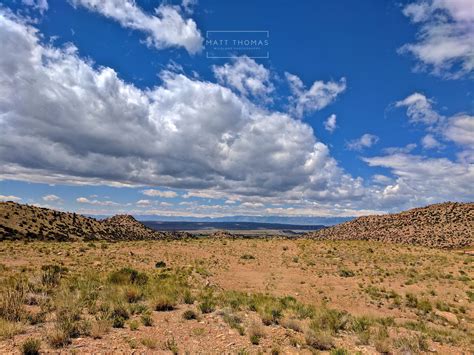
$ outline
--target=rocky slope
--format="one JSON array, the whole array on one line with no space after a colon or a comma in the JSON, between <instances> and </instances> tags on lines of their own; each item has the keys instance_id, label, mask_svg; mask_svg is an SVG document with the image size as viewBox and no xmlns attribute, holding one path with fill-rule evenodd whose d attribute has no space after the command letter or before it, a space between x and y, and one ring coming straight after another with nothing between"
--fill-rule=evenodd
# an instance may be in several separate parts
<instances>
[{"instance_id":1,"label":"rocky slope","mask_svg":"<svg viewBox=\"0 0 474 355\"><path fill-rule=\"evenodd\" d=\"M13 202L0 202L0 240L11 239L28 239L65 241L88 240L143 240L188 237L187 233L165 233L152 230L128 215L119 215L103 220L98 220L74 213L54 211L50 209L20 204Z\"/></svg>"},{"instance_id":2,"label":"rocky slope","mask_svg":"<svg viewBox=\"0 0 474 355\"><path fill-rule=\"evenodd\" d=\"M306 234L307 237L324 240L368 240L426 246L440 248L459 248L474 245L474 203L448 203L436 204L421 208L417 208L395 214L367 216L361 217L349 222Z\"/></svg>"}]
</instances>

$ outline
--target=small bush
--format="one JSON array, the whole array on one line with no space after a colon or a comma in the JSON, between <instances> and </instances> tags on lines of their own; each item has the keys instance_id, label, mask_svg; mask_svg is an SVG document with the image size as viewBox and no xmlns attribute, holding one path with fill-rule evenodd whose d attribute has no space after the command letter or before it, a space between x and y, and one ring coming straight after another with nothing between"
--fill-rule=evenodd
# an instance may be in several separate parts
<instances>
[{"instance_id":1,"label":"small bush","mask_svg":"<svg viewBox=\"0 0 474 355\"><path fill-rule=\"evenodd\" d=\"M249 254L245 254L241 256L241 259L246 260L252 260L256 258L253 255Z\"/></svg>"},{"instance_id":2,"label":"small bush","mask_svg":"<svg viewBox=\"0 0 474 355\"><path fill-rule=\"evenodd\" d=\"M0 318L0 340L2 340L9 339L23 331L23 327L22 327L21 323L15 322L13 322Z\"/></svg>"},{"instance_id":3,"label":"small bush","mask_svg":"<svg viewBox=\"0 0 474 355\"><path fill-rule=\"evenodd\" d=\"M129 326L130 330L134 331L138 330L139 326L139 325L138 321L134 320L132 320L129 324Z\"/></svg>"},{"instance_id":4,"label":"small bush","mask_svg":"<svg viewBox=\"0 0 474 355\"><path fill-rule=\"evenodd\" d=\"M244 327L241 325L242 321L239 316L236 315L228 311L224 311L222 314L223 319L231 328L236 329L239 333L240 335L244 335L245 333Z\"/></svg>"},{"instance_id":5,"label":"small bush","mask_svg":"<svg viewBox=\"0 0 474 355\"><path fill-rule=\"evenodd\" d=\"M60 281L62 274L66 272L67 270L68 269L61 267L63 266L55 265L44 265L41 267L42 273L41 277L42 283L42 284L48 287L54 287L58 285Z\"/></svg>"},{"instance_id":6,"label":"small bush","mask_svg":"<svg viewBox=\"0 0 474 355\"><path fill-rule=\"evenodd\" d=\"M418 304L418 300L416 296L410 293L408 293L405 295L406 301L406 306L410 307L411 308L416 308Z\"/></svg>"},{"instance_id":7,"label":"small bush","mask_svg":"<svg viewBox=\"0 0 474 355\"><path fill-rule=\"evenodd\" d=\"M146 347L150 349L156 349L158 347L158 343L157 340L150 338L142 338L141 341L142 344Z\"/></svg>"},{"instance_id":8,"label":"small bush","mask_svg":"<svg viewBox=\"0 0 474 355\"><path fill-rule=\"evenodd\" d=\"M419 300L417 305L417 309L426 314L432 311L432 306L429 300L425 298Z\"/></svg>"},{"instance_id":9,"label":"small bush","mask_svg":"<svg viewBox=\"0 0 474 355\"><path fill-rule=\"evenodd\" d=\"M184 304L193 304L195 300L195 298L192 293L189 289L185 289L182 296Z\"/></svg>"},{"instance_id":10,"label":"small bush","mask_svg":"<svg viewBox=\"0 0 474 355\"><path fill-rule=\"evenodd\" d=\"M115 284L130 284L143 285L148 282L148 277L147 275L136 270L131 268L123 268L113 272L109 276L109 282Z\"/></svg>"},{"instance_id":11,"label":"small bush","mask_svg":"<svg viewBox=\"0 0 474 355\"><path fill-rule=\"evenodd\" d=\"M166 267L166 262L163 261L159 261L155 263L155 268L162 268Z\"/></svg>"},{"instance_id":12,"label":"small bush","mask_svg":"<svg viewBox=\"0 0 474 355\"><path fill-rule=\"evenodd\" d=\"M334 344L333 339L330 333L326 331L315 331L311 329L308 329L305 334L305 341L307 345L315 349L320 350L329 350L333 348Z\"/></svg>"},{"instance_id":13,"label":"small bush","mask_svg":"<svg viewBox=\"0 0 474 355\"><path fill-rule=\"evenodd\" d=\"M98 321L92 323L91 327L90 336L95 339L99 339L103 337L109 330L111 326L111 322L108 320L103 319L105 320L96 320Z\"/></svg>"},{"instance_id":14,"label":"small bush","mask_svg":"<svg viewBox=\"0 0 474 355\"><path fill-rule=\"evenodd\" d=\"M285 318L280 323L282 326L288 329L292 329L294 331L299 332L303 332L303 330L300 321L297 320L292 318L289 319Z\"/></svg>"},{"instance_id":15,"label":"small bush","mask_svg":"<svg viewBox=\"0 0 474 355\"><path fill-rule=\"evenodd\" d=\"M69 344L71 341L69 334L62 330L57 328L55 328L47 334L47 338L49 343L52 347L57 348L63 347Z\"/></svg>"},{"instance_id":16,"label":"small bush","mask_svg":"<svg viewBox=\"0 0 474 355\"><path fill-rule=\"evenodd\" d=\"M248 330L249 339L252 344L257 345L259 344L261 338L264 337L264 333L263 329L261 325L255 322L250 325L250 326Z\"/></svg>"},{"instance_id":17,"label":"small bush","mask_svg":"<svg viewBox=\"0 0 474 355\"><path fill-rule=\"evenodd\" d=\"M112 319L112 327L115 328L124 328L125 322L125 318L124 318L120 316L117 316Z\"/></svg>"},{"instance_id":18,"label":"small bush","mask_svg":"<svg viewBox=\"0 0 474 355\"><path fill-rule=\"evenodd\" d=\"M172 354L176 355L179 353L179 349L176 342L174 338L170 339L168 339L165 343L165 349L171 351L172 353Z\"/></svg>"},{"instance_id":19,"label":"small bush","mask_svg":"<svg viewBox=\"0 0 474 355\"><path fill-rule=\"evenodd\" d=\"M27 287L26 283L21 280L12 279L6 282L5 281L6 286L0 294L0 316L6 320L11 321L18 321L22 320L25 315L24 302L26 297Z\"/></svg>"},{"instance_id":20,"label":"small bush","mask_svg":"<svg viewBox=\"0 0 474 355\"><path fill-rule=\"evenodd\" d=\"M214 311L216 303L212 290L207 290L201 297L201 303L199 304L199 308L202 313L210 313Z\"/></svg>"},{"instance_id":21,"label":"small bush","mask_svg":"<svg viewBox=\"0 0 474 355\"><path fill-rule=\"evenodd\" d=\"M153 326L154 321L153 320L152 316L149 314L144 314L141 316L141 320L143 325L148 327Z\"/></svg>"},{"instance_id":22,"label":"small bush","mask_svg":"<svg viewBox=\"0 0 474 355\"><path fill-rule=\"evenodd\" d=\"M27 355L36 355L40 353L39 351L41 346L41 341L38 339L32 338L28 338L28 339L24 341L21 347L22 351L22 354Z\"/></svg>"},{"instance_id":23,"label":"small bush","mask_svg":"<svg viewBox=\"0 0 474 355\"><path fill-rule=\"evenodd\" d=\"M192 310L186 310L182 315L183 319L187 320L191 320L199 318L196 312Z\"/></svg>"},{"instance_id":24,"label":"small bush","mask_svg":"<svg viewBox=\"0 0 474 355\"><path fill-rule=\"evenodd\" d=\"M349 316L346 312L330 309L322 308L316 315L314 319L310 324L310 328L317 332L320 330L325 330L329 331L333 334L337 334L341 330L345 328L349 320Z\"/></svg>"},{"instance_id":25,"label":"small bush","mask_svg":"<svg viewBox=\"0 0 474 355\"><path fill-rule=\"evenodd\" d=\"M166 294L159 294L161 295L156 295L153 300L154 309L161 312L166 311L170 311L174 309L176 305L176 300L173 296Z\"/></svg>"},{"instance_id":26,"label":"small bush","mask_svg":"<svg viewBox=\"0 0 474 355\"><path fill-rule=\"evenodd\" d=\"M137 287L131 286L125 290L125 298L128 303L135 303L139 301L142 297L143 295L141 291Z\"/></svg>"},{"instance_id":27,"label":"small bush","mask_svg":"<svg viewBox=\"0 0 474 355\"><path fill-rule=\"evenodd\" d=\"M353 271L346 269L342 269L340 270L339 271L339 276L342 277L351 277L355 276L355 273Z\"/></svg>"}]
</instances>

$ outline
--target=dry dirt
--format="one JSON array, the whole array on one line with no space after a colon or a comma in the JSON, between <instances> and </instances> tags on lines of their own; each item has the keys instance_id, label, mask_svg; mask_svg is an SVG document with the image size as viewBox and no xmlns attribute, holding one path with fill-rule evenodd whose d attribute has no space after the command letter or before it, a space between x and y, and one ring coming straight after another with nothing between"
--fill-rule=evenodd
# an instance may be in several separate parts
<instances>
[{"instance_id":1,"label":"dry dirt","mask_svg":"<svg viewBox=\"0 0 474 355\"><path fill-rule=\"evenodd\" d=\"M254 293L264 293L275 296L292 296L301 302L319 307L323 305L348 312L354 316L369 316L387 321L389 333L389 348L392 353L399 354L406 352L401 339L414 334L426 338L427 348L422 351L443 354L467 354L473 352L474 286L474 257L466 251L451 251L373 242L348 241L282 240L243 240L196 239L169 241L143 241L108 243L96 243L19 242L5 241L0 244L0 260L3 278L15 274L33 275L44 264L57 264L68 268L70 276L87 273L106 274L112 270L127 266L143 271L153 271L157 261L164 261L169 268L192 267L201 284L225 291L232 290ZM121 329L112 328L100 340L89 337L74 338L71 344L60 350L52 348L46 340L45 335L52 319L38 325L25 325L21 333L0 341L0 353L19 353L21 344L29 337L42 338L41 347L43 351L70 353L165 353L176 346L180 353L255 353L259 352L310 353L315 350L306 346L304 331L289 329L282 320L279 324L263 325L257 313L245 309L238 312L246 329L257 322L265 334L258 345L252 345L247 335L241 335L222 320L222 308L207 314L200 314L197 320L186 320L181 316L186 309L197 309L197 303L189 305L182 304L170 312L153 312L154 325L150 327L141 326L133 332L128 325ZM335 346L353 353L375 354L379 353L373 343L363 346L355 333L343 331L334 336Z\"/></svg>"}]
</instances>

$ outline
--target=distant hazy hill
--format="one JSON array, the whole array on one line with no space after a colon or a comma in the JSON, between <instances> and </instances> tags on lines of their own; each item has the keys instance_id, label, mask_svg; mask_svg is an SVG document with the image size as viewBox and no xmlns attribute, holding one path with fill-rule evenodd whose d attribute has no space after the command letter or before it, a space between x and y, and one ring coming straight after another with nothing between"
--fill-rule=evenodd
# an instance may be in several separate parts
<instances>
[{"instance_id":1,"label":"distant hazy hill","mask_svg":"<svg viewBox=\"0 0 474 355\"><path fill-rule=\"evenodd\" d=\"M456 248L474 245L474 203L452 203L448 202L410 210L395 214L359 217L355 220L307 234L311 238L325 240L370 240L445 248Z\"/></svg>"},{"instance_id":2,"label":"distant hazy hill","mask_svg":"<svg viewBox=\"0 0 474 355\"><path fill-rule=\"evenodd\" d=\"M182 222L205 223L257 223L280 224L284 224L310 226L317 226L321 225L328 226L345 222L354 219L354 217L313 217L291 216L256 216L236 215L232 215L221 217L200 217L178 216L143 215L135 215L136 219L143 222L147 222L151 221L158 222ZM109 216L95 215L90 216L98 219L106 218Z\"/></svg>"},{"instance_id":3,"label":"distant hazy hill","mask_svg":"<svg viewBox=\"0 0 474 355\"><path fill-rule=\"evenodd\" d=\"M63 212L12 202L0 202L0 240L9 239L29 239L65 241L84 240L136 240L153 239L174 238L188 235L182 233L158 232L147 227L130 216L126 215L119 215L103 220L99 220L74 213Z\"/></svg>"},{"instance_id":4,"label":"distant hazy hill","mask_svg":"<svg viewBox=\"0 0 474 355\"><path fill-rule=\"evenodd\" d=\"M185 221L187 222L169 221L143 221L141 222L150 228L159 231L171 231L178 230L183 231L215 229L222 230L240 230L244 231L249 230L296 230L309 231L316 230L326 227L322 225L304 225L290 224L268 223L246 222L193 222Z\"/></svg>"}]
</instances>

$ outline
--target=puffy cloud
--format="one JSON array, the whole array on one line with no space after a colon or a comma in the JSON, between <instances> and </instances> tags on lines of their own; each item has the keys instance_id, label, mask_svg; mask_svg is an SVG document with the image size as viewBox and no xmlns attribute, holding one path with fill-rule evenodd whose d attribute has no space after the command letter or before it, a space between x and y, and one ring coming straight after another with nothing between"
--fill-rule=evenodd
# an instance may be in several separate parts
<instances>
[{"instance_id":1,"label":"puffy cloud","mask_svg":"<svg viewBox=\"0 0 474 355\"><path fill-rule=\"evenodd\" d=\"M450 200L473 201L474 193L472 189L472 182L474 178L474 166L460 162L454 162L445 158L432 158L408 154L394 154L385 156L367 157L362 159L371 166L387 168L396 177L396 181L379 189L372 189L372 201L375 206L383 206L396 205L409 207Z\"/></svg>"},{"instance_id":2,"label":"puffy cloud","mask_svg":"<svg viewBox=\"0 0 474 355\"><path fill-rule=\"evenodd\" d=\"M399 51L403 53L411 53L419 62L418 68L431 70L434 74L453 78L457 78L470 73L474 70L474 27L474 12L472 0L419 0L404 7L403 11L404 15L410 18L413 23L420 25L416 42L402 46Z\"/></svg>"},{"instance_id":3,"label":"puffy cloud","mask_svg":"<svg viewBox=\"0 0 474 355\"><path fill-rule=\"evenodd\" d=\"M0 119L1 131L0 148L1 178L52 183L90 184L108 184L116 186L159 186L220 192L225 199L229 196L260 196L264 198L299 200L304 195L317 200L348 200L363 193L362 181L344 172L330 155L328 147L317 140L311 127L285 113L269 111L246 100L221 85L191 78L179 73L162 72L162 86L142 90L121 80L113 69L106 67L94 68L91 63L80 58L75 47L69 46L61 49L41 44L36 30L12 15L1 11L0 40L4 50L0 60ZM99 204L97 200L81 200L77 202Z\"/></svg>"},{"instance_id":4,"label":"puffy cloud","mask_svg":"<svg viewBox=\"0 0 474 355\"><path fill-rule=\"evenodd\" d=\"M461 115L457 115L450 118L449 119L445 128L443 132L445 138L454 142L460 145L470 147L474 150L474 116L462 114Z\"/></svg>"},{"instance_id":5,"label":"puffy cloud","mask_svg":"<svg viewBox=\"0 0 474 355\"><path fill-rule=\"evenodd\" d=\"M22 3L35 9L42 13L48 10L49 7L48 2L47 0L22 0Z\"/></svg>"},{"instance_id":6,"label":"puffy cloud","mask_svg":"<svg viewBox=\"0 0 474 355\"><path fill-rule=\"evenodd\" d=\"M267 213L319 215L332 212L336 215L353 215L359 211L374 211L404 204L416 205L448 199L468 199L466 181L472 180L472 167L466 163L472 156L467 149L458 163L443 158L437 160L400 153L381 157L366 158L369 165L387 168L395 178L371 185L345 172L331 155L328 146L319 141L309 125L285 113L272 111L256 104L218 84L189 77L181 73L162 72L162 85L143 90L121 80L112 68L96 66L80 58L74 46L58 48L40 43L37 31L13 15L0 10L0 42L4 51L0 57L0 163L2 167L0 178L51 183L86 184L106 184L114 186L156 186L185 189L189 191L184 197L197 197L239 202L211 206L177 205L172 208L190 209L171 212L169 206L152 204L161 208L149 211L187 215L228 215L230 211L257 215ZM446 138L466 146L462 132L471 127L459 118L444 120L457 129L446 130ZM300 106L302 112L324 105L321 96L308 94L319 90L305 90L300 79L292 76L294 91L321 103ZM118 213L124 206L112 201L100 201L93 197L78 197L77 202L88 208L102 206L103 212L110 206ZM362 148L372 145L378 139L371 135L359 140ZM426 175L420 168L441 170ZM145 190L176 194L173 190ZM450 182L448 176L452 169L454 177ZM321 82L316 87L332 85ZM438 190L437 184L443 184L448 183ZM325 88L322 92L336 92ZM334 98L326 98L327 105Z\"/></svg>"},{"instance_id":7,"label":"puffy cloud","mask_svg":"<svg viewBox=\"0 0 474 355\"><path fill-rule=\"evenodd\" d=\"M366 133L359 138L347 142L347 148L350 150L360 151L364 149L365 148L369 148L375 144L379 141L379 138L375 135Z\"/></svg>"},{"instance_id":8,"label":"puffy cloud","mask_svg":"<svg viewBox=\"0 0 474 355\"><path fill-rule=\"evenodd\" d=\"M324 125L325 129L331 133L333 133L337 127L336 122L336 116L335 114L331 114L326 120L324 123Z\"/></svg>"},{"instance_id":9,"label":"puffy cloud","mask_svg":"<svg viewBox=\"0 0 474 355\"><path fill-rule=\"evenodd\" d=\"M198 4L198 0L182 0L181 5L184 10L186 13L191 14L193 13L193 7Z\"/></svg>"},{"instance_id":10,"label":"puffy cloud","mask_svg":"<svg viewBox=\"0 0 474 355\"><path fill-rule=\"evenodd\" d=\"M59 196L52 194L48 195L46 195L42 197L42 200L48 202L57 202L61 201L61 198Z\"/></svg>"},{"instance_id":11,"label":"puffy cloud","mask_svg":"<svg viewBox=\"0 0 474 355\"><path fill-rule=\"evenodd\" d=\"M442 147L442 144L431 134L427 134L422 138L421 143L424 149L431 149L438 148Z\"/></svg>"},{"instance_id":12,"label":"puffy cloud","mask_svg":"<svg viewBox=\"0 0 474 355\"><path fill-rule=\"evenodd\" d=\"M437 112L433 110L432 105L432 101L428 99L425 95L415 92L403 100L396 102L395 107L407 107L407 114L409 118L411 123L422 123L428 125L432 125L438 122L442 118Z\"/></svg>"},{"instance_id":13,"label":"puffy cloud","mask_svg":"<svg viewBox=\"0 0 474 355\"><path fill-rule=\"evenodd\" d=\"M144 199L137 201L136 204L138 207L148 207L152 205L152 201Z\"/></svg>"},{"instance_id":14,"label":"puffy cloud","mask_svg":"<svg viewBox=\"0 0 474 355\"><path fill-rule=\"evenodd\" d=\"M262 65L257 63L252 59L245 56L241 57L235 58L232 63L227 63L221 66L213 66L214 74L219 83L234 89L243 95L248 96L255 96L265 98L274 90L274 87L270 80L270 71Z\"/></svg>"},{"instance_id":15,"label":"puffy cloud","mask_svg":"<svg viewBox=\"0 0 474 355\"><path fill-rule=\"evenodd\" d=\"M461 160L470 160L474 146L474 116L462 113L448 117L442 116L435 111L432 106L432 101L428 99L423 94L415 93L402 100L397 102L396 107L407 107L407 114L411 123L423 123L430 133L426 134L421 141L422 146L426 149L440 148L444 145L438 140L451 141L464 149L459 155Z\"/></svg>"},{"instance_id":16,"label":"puffy cloud","mask_svg":"<svg viewBox=\"0 0 474 355\"><path fill-rule=\"evenodd\" d=\"M143 190L142 193L143 194L147 196L155 197L168 198L173 198L178 196L178 194L176 192L172 191L166 191L151 189L146 189L148 190Z\"/></svg>"},{"instance_id":17,"label":"puffy cloud","mask_svg":"<svg viewBox=\"0 0 474 355\"><path fill-rule=\"evenodd\" d=\"M391 147L385 148L384 147L383 152L387 154L404 153L409 153L414 150L417 146L418 145L414 143L410 143L403 147Z\"/></svg>"},{"instance_id":18,"label":"puffy cloud","mask_svg":"<svg viewBox=\"0 0 474 355\"><path fill-rule=\"evenodd\" d=\"M163 4L155 9L155 15L149 15L137 6L134 0L71 0L74 6L82 6L91 11L97 12L120 23L123 27L141 31L147 34L146 43L159 49L170 47L184 47L189 53L193 54L201 51L203 40L195 22L191 19L184 19L179 11L179 7Z\"/></svg>"},{"instance_id":19,"label":"puffy cloud","mask_svg":"<svg viewBox=\"0 0 474 355\"><path fill-rule=\"evenodd\" d=\"M305 86L299 77L293 74L286 72L285 75L290 87L293 96L290 98L291 104L291 113L301 118L305 113L309 113L320 110L332 103L340 93L344 92L346 88L346 82L345 78L341 78L339 82L333 81L324 82L322 81L315 81L307 91Z\"/></svg>"},{"instance_id":20,"label":"puffy cloud","mask_svg":"<svg viewBox=\"0 0 474 355\"><path fill-rule=\"evenodd\" d=\"M91 200L85 197L80 197L76 199L76 202L83 204L95 205L100 206L119 206L120 204L116 202L110 201Z\"/></svg>"},{"instance_id":21,"label":"puffy cloud","mask_svg":"<svg viewBox=\"0 0 474 355\"><path fill-rule=\"evenodd\" d=\"M22 200L22 198L12 195L0 195L0 201L9 201L18 202Z\"/></svg>"}]
</instances>

